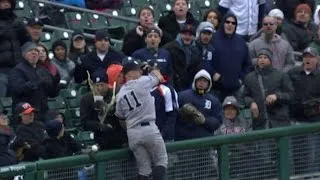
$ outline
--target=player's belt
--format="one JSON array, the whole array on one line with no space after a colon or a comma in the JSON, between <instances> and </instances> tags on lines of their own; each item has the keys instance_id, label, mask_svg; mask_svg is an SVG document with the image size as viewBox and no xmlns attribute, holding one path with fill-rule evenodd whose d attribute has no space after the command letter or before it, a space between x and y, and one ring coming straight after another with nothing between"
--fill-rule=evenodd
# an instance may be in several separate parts
<instances>
[{"instance_id":1,"label":"player's belt","mask_svg":"<svg viewBox=\"0 0 320 180\"><path fill-rule=\"evenodd\" d=\"M151 124L148 122L143 122L139 125L144 126L149 126Z\"/></svg>"}]
</instances>

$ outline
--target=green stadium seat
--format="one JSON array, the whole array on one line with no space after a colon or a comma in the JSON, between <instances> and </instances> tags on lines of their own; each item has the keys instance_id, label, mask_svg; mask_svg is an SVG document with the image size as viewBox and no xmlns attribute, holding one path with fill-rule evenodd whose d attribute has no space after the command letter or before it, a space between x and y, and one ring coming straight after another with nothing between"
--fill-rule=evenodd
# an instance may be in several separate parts
<instances>
[{"instance_id":1,"label":"green stadium seat","mask_svg":"<svg viewBox=\"0 0 320 180\"><path fill-rule=\"evenodd\" d=\"M77 108L71 108L66 110L65 112L66 120L65 125L68 127L66 128L71 128L82 129L82 124L80 118L80 109L79 107Z\"/></svg>"},{"instance_id":2,"label":"green stadium seat","mask_svg":"<svg viewBox=\"0 0 320 180\"><path fill-rule=\"evenodd\" d=\"M90 29L93 31L95 31L99 29L103 29L107 28L108 25L109 27L109 23L105 17L97 14L87 13L82 14L85 15L86 15L88 20L90 24Z\"/></svg>"},{"instance_id":3,"label":"green stadium seat","mask_svg":"<svg viewBox=\"0 0 320 180\"><path fill-rule=\"evenodd\" d=\"M33 12L27 1L28 0L19 0L16 2L16 6L14 11L17 16L26 19L30 18L34 16Z\"/></svg>"},{"instance_id":4,"label":"green stadium seat","mask_svg":"<svg viewBox=\"0 0 320 180\"><path fill-rule=\"evenodd\" d=\"M150 5L151 3L151 1L149 0L131 0L132 4L132 5L141 7Z\"/></svg>"},{"instance_id":5,"label":"green stadium seat","mask_svg":"<svg viewBox=\"0 0 320 180\"><path fill-rule=\"evenodd\" d=\"M52 43L53 43L58 40L61 40L66 44L68 49L70 48L70 42L72 34L70 33L69 32L56 30L56 31L53 32L52 37ZM48 48L51 49L51 47Z\"/></svg>"},{"instance_id":6,"label":"green stadium seat","mask_svg":"<svg viewBox=\"0 0 320 180\"><path fill-rule=\"evenodd\" d=\"M83 14L78 12L66 12L65 15L65 19L66 25L68 28L69 29L86 29L90 28L90 24L86 15Z\"/></svg>"},{"instance_id":7,"label":"green stadium seat","mask_svg":"<svg viewBox=\"0 0 320 180\"><path fill-rule=\"evenodd\" d=\"M90 90L88 86L86 85L81 87L80 87L78 91L79 96L81 96L89 92Z\"/></svg>"},{"instance_id":8,"label":"green stadium seat","mask_svg":"<svg viewBox=\"0 0 320 180\"><path fill-rule=\"evenodd\" d=\"M41 35L40 42L46 46L49 50L51 50L52 44L52 42L53 34L49 32L42 32Z\"/></svg>"},{"instance_id":9,"label":"green stadium seat","mask_svg":"<svg viewBox=\"0 0 320 180\"><path fill-rule=\"evenodd\" d=\"M124 0L122 1L123 3L123 7L132 7L133 4L132 4L131 0Z\"/></svg>"},{"instance_id":10,"label":"green stadium seat","mask_svg":"<svg viewBox=\"0 0 320 180\"><path fill-rule=\"evenodd\" d=\"M77 137L81 143L82 144L86 146L92 145L95 144L94 137L94 133L90 131L80 131L77 136L79 137Z\"/></svg>"},{"instance_id":11,"label":"green stadium seat","mask_svg":"<svg viewBox=\"0 0 320 180\"><path fill-rule=\"evenodd\" d=\"M121 43L111 42L113 48L117 49L115 50L121 51L123 44L124 43Z\"/></svg>"},{"instance_id":12,"label":"green stadium seat","mask_svg":"<svg viewBox=\"0 0 320 180\"><path fill-rule=\"evenodd\" d=\"M157 5L153 5L155 6L150 6L150 8L152 8L154 12L154 18L157 23L159 20L163 15L160 9Z\"/></svg>"},{"instance_id":13,"label":"green stadium seat","mask_svg":"<svg viewBox=\"0 0 320 180\"><path fill-rule=\"evenodd\" d=\"M54 98L49 98L48 100L48 104L49 110L58 110L60 112L64 112L66 108L66 104L63 98L64 97L58 96Z\"/></svg>"},{"instance_id":14,"label":"green stadium seat","mask_svg":"<svg viewBox=\"0 0 320 180\"><path fill-rule=\"evenodd\" d=\"M8 109L6 108L11 108L12 104L12 98L10 97L1 97L0 99L0 103L3 108Z\"/></svg>"}]
</instances>

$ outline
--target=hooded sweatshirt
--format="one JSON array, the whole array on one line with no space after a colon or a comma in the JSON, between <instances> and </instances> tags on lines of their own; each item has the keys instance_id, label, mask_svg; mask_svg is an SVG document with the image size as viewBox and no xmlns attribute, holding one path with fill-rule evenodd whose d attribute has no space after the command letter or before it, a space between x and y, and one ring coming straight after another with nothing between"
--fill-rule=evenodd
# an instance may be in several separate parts
<instances>
[{"instance_id":1,"label":"hooded sweatshirt","mask_svg":"<svg viewBox=\"0 0 320 180\"><path fill-rule=\"evenodd\" d=\"M203 44L201 41L201 33L203 33L205 28L211 28L214 30L212 23L208 22L201 22L197 29L196 36L196 45L198 48L202 56L202 67L209 72L209 74L213 75L213 59L214 49L210 41L209 44ZM212 37L211 40L213 39Z\"/></svg>"},{"instance_id":2,"label":"hooded sweatshirt","mask_svg":"<svg viewBox=\"0 0 320 180\"><path fill-rule=\"evenodd\" d=\"M237 90L241 85L241 81L250 70L252 66L248 53L248 47L246 43L242 37L234 33L233 35L229 36L225 35L224 26L222 25L219 29L214 35L213 47L215 51L213 59L213 74L216 72L221 75L221 83L220 88L224 90L231 91ZM223 25L228 17L233 17L237 23L237 19L235 15L229 12L223 19L222 23Z\"/></svg>"},{"instance_id":3,"label":"hooded sweatshirt","mask_svg":"<svg viewBox=\"0 0 320 180\"><path fill-rule=\"evenodd\" d=\"M244 120L239 117L240 115L240 110L239 105L236 98L233 96L227 96L223 102L222 107L224 108L227 106L232 106L236 108L237 110L237 116L233 119L229 119L225 117L223 119L223 123L220 127L216 132L217 136L218 135L237 134L245 132L249 130L251 125L247 120Z\"/></svg>"},{"instance_id":4,"label":"hooded sweatshirt","mask_svg":"<svg viewBox=\"0 0 320 180\"><path fill-rule=\"evenodd\" d=\"M209 92L211 88L212 84L211 76L206 70L202 69L195 76L193 82L192 88L178 93L178 97L179 107L183 107L184 104L190 103L196 107L204 116L206 120L203 125L198 125L193 122L188 123L184 120L178 118L175 129L175 140L182 140L212 136L214 135L214 131L219 128L222 122L222 111L221 104L217 98ZM197 79L203 77L209 81L209 85L208 89L206 89L205 93L201 95L196 92L196 88L195 84Z\"/></svg>"},{"instance_id":5,"label":"hooded sweatshirt","mask_svg":"<svg viewBox=\"0 0 320 180\"><path fill-rule=\"evenodd\" d=\"M276 34L274 40L273 40L269 43L266 42L265 38L265 34L263 33L259 38L249 43L249 47L250 59L251 57L253 63L255 64L256 63L256 59L261 49L269 49L273 52L272 63L273 67L281 71L286 72L294 66L294 57L293 50L291 46L287 41L283 40L280 36Z\"/></svg>"}]
</instances>

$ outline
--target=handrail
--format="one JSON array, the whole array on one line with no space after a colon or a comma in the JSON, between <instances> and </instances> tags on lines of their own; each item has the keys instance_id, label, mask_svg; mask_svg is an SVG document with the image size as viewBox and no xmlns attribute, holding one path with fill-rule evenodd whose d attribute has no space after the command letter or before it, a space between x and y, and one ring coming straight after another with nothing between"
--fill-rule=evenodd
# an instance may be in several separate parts
<instances>
[{"instance_id":1,"label":"handrail","mask_svg":"<svg viewBox=\"0 0 320 180\"><path fill-rule=\"evenodd\" d=\"M287 127L277 128L265 130L255 131L245 133L237 135L229 135L209 137L190 140L180 141L165 144L168 152L172 152L181 150L192 149L207 147L212 147L221 145L226 144L226 145L230 144L241 143L250 141L266 139L271 138L277 138L287 136L299 135L309 133L320 132L320 123L315 124L297 125ZM50 169L67 167L80 165L117 159L122 158L126 158L131 156L131 152L127 149L120 149L118 150L113 150L100 152L87 155L80 155L54 159L48 160L42 160L37 162L38 169L42 170L46 170Z\"/></svg>"},{"instance_id":2,"label":"handrail","mask_svg":"<svg viewBox=\"0 0 320 180\"><path fill-rule=\"evenodd\" d=\"M61 8L72 9L70 10L85 12L100 15L107 17L108 17L125 21L134 22L139 22L138 19L134 18L130 18L122 16L115 16L109 13L96 11L88 9L82 8L77 7L64 4L55 2L52 2L44 0L32 0L35 2L46 4L48 4L56 6Z\"/></svg>"},{"instance_id":3,"label":"handrail","mask_svg":"<svg viewBox=\"0 0 320 180\"><path fill-rule=\"evenodd\" d=\"M73 30L69 29L62 28L49 25L44 25L44 29L53 30L64 31L69 33L73 33ZM91 39L94 39L94 35L93 34L85 33L84 32L84 36ZM123 41L111 38L111 42L118 43L123 43Z\"/></svg>"}]
</instances>

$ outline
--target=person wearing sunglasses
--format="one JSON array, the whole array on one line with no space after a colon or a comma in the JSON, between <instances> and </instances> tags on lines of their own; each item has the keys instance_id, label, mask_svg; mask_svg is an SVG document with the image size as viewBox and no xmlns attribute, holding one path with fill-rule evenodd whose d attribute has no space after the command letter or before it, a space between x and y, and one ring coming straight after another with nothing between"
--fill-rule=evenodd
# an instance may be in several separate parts
<instances>
[{"instance_id":1,"label":"person wearing sunglasses","mask_svg":"<svg viewBox=\"0 0 320 180\"><path fill-rule=\"evenodd\" d=\"M220 93L219 98L222 102L226 96L232 95L239 90L242 84L242 80L249 71L251 67L251 62L248 55L248 47L244 39L240 35L236 34L237 26L238 23L237 18L233 13L230 13L225 16L219 29L214 35L213 47L215 50L213 57L212 69L213 69L211 74L213 81L216 93Z\"/></svg>"},{"instance_id":2,"label":"person wearing sunglasses","mask_svg":"<svg viewBox=\"0 0 320 180\"><path fill-rule=\"evenodd\" d=\"M266 16L263 20L263 32L260 37L249 43L249 53L252 60L253 64L256 64L257 58L258 53L263 49L269 49L273 52L272 59L272 65L274 68L283 72L286 72L294 66L294 57L293 50L290 44L280 36L276 33L277 27L277 21L274 17L268 16Z\"/></svg>"}]
</instances>

